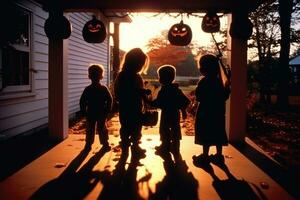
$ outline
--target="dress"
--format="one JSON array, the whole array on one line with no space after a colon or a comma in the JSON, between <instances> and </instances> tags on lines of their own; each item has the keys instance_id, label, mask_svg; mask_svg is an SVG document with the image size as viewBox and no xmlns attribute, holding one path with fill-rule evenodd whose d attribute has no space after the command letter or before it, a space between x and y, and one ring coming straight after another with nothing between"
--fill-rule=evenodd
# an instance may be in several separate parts
<instances>
[{"instance_id":1,"label":"dress","mask_svg":"<svg viewBox=\"0 0 300 200\"><path fill-rule=\"evenodd\" d=\"M225 102L229 97L230 91L228 88L224 88L220 81L217 77L205 77L199 81L195 93L196 99L199 103L197 110L195 122L195 143L202 145L227 145L228 141L225 129Z\"/></svg>"},{"instance_id":2,"label":"dress","mask_svg":"<svg viewBox=\"0 0 300 200\"><path fill-rule=\"evenodd\" d=\"M138 74L127 71L121 71L118 75L116 79L114 87L116 99L119 104L119 116L121 127L120 131L121 139L125 146L129 145L130 140L136 145L141 137L141 133L142 127L141 119L143 107L143 99L142 95L144 90L143 87L143 81L142 77Z\"/></svg>"}]
</instances>

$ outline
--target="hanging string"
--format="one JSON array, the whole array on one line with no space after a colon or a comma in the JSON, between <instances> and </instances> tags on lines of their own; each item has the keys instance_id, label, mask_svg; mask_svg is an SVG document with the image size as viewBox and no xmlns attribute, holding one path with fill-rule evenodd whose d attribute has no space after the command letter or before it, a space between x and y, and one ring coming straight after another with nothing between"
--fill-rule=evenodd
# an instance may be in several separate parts
<instances>
[{"instance_id":1,"label":"hanging string","mask_svg":"<svg viewBox=\"0 0 300 200\"><path fill-rule=\"evenodd\" d=\"M227 81L230 85L231 72L230 68L225 66L222 61L222 56L223 56L218 44L215 38L213 33L211 33L212 38L216 46L218 53L217 57L219 61L219 63L221 67L221 75L220 73L224 86Z\"/></svg>"}]
</instances>

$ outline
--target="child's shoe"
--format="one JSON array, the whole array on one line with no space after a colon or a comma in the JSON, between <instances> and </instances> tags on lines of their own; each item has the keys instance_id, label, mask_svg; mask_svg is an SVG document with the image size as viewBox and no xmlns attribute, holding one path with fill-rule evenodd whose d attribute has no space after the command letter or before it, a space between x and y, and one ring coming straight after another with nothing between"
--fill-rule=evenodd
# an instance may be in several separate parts
<instances>
[{"instance_id":1,"label":"child's shoe","mask_svg":"<svg viewBox=\"0 0 300 200\"><path fill-rule=\"evenodd\" d=\"M101 149L105 152L109 152L111 149L110 145L108 144L104 144L106 145L103 145Z\"/></svg>"},{"instance_id":2,"label":"child's shoe","mask_svg":"<svg viewBox=\"0 0 300 200\"><path fill-rule=\"evenodd\" d=\"M213 155L210 155L210 159L212 163L216 164L220 164L218 165L223 164L225 163L225 161L224 156L221 154L217 154Z\"/></svg>"},{"instance_id":3,"label":"child's shoe","mask_svg":"<svg viewBox=\"0 0 300 200\"><path fill-rule=\"evenodd\" d=\"M208 155L200 154L199 156L195 156L195 155L191 158L193 158L193 162L197 165L208 165L210 161L209 157Z\"/></svg>"}]
</instances>

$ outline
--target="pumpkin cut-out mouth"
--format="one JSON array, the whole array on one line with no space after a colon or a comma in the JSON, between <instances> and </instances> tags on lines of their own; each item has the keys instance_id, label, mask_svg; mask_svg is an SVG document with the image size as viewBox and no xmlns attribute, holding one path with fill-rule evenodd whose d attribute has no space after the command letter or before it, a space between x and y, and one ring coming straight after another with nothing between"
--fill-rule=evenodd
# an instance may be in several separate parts
<instances>
[{"instance_id":1,"label":"pumpkin cut-out mouth","mask_svg":"<svg viewBox=\"0 0 300 200\"><path fill-rule=\"evenodd\" d=\"M82 35L84 40L89 43L102 43L105 39L107 34L106 32L106 28L104 23L96 18L97 17L93 15L92 18L93 16L92 20L88 21L84 26L82 31Z\"/></svg>"},{"instance_id":2,"label":"pumpkin cut-out mouth","mask_svg":"<svg viewBox=\"0 0 300 200\"><path fill-rule=\"evenodd\" d=\"M192 33L191 29L188 25L183 23L183 20L181 20L180 23L174 24L169 30L168 34L168 38L169 42L173 45L182 46L188 45L191 41L192 37Z\"/></svg>"},{"instance_id":3,"label":"pumpkin cut-out mouth","mask_svg":"<svg viewBox=\"0 0 300 200\"><path fill-rule=\"evenodd\" d=\"M187 35L187 31L181 32L176 32L172 31L171 34L175 37L179 36L182 37L186 36Z\"/></svg>"},{"instance_id":4,"label":"pumpkin cut-out mouth","mask_svg":"<svg viewBox=\"0 0 300 200\"><path fill-rule=\"evenodd\" d=\"M91 25L88 25L88 30L93 33L98 32L100 31L101 27L101 25L99 24L93 25L89 24Z\"/></svg>"},{"instance_id":5,"label":"pumpkin cut-out mouth","mask_svg":"<svg viewBox=\"0 0 300 200\"><path fill-rule=\"evenodd\" d=\"M208 12L204 17L202 21L202 30L205 32L210 33L214 33L219 31L220 27L220 21L218 15L214 12Z\"/></svg>"}]
</instances>

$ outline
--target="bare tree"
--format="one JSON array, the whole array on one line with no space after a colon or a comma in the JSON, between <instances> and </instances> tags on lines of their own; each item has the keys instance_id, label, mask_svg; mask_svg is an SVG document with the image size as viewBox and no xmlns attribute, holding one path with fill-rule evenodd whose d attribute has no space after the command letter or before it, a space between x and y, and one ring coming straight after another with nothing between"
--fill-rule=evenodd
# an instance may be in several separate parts
<instances>
[{"instance_id":1,"label":"bare tree","mask_svg":"<svg viewBox=\"0 0 300 200\"><path fill-rule=\"evenodd\" d=\"M279 4L279 9L280 21L279 21L281 33L280 50L279 64L281 75L279 78L278 83L278 93L277 104L279 108L283 109L287 109L289 106L288 96L289 94L289 89L288 91L290 73L289 68L289 63L290 45L292 37L292 31L291 27L292 21L292 14L293 12L298 12L299 0L278 0ZM295 14L297 17L297 13Z\"/></svg>"}]
</instances>

